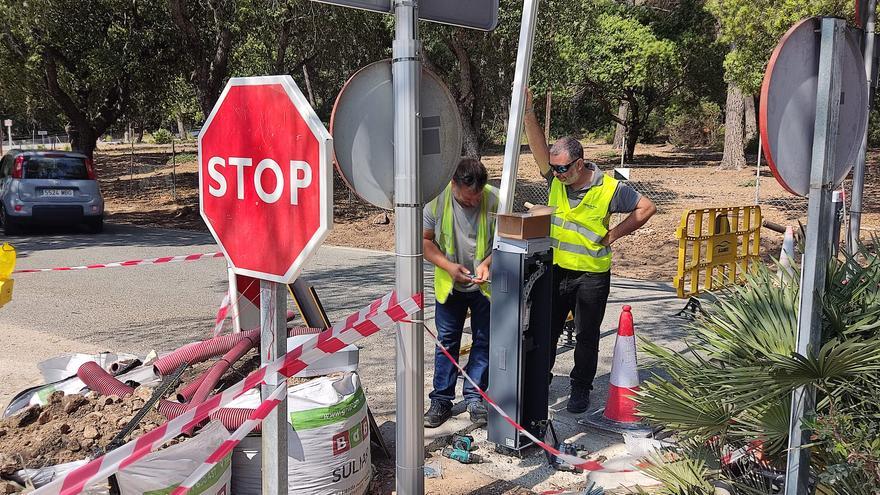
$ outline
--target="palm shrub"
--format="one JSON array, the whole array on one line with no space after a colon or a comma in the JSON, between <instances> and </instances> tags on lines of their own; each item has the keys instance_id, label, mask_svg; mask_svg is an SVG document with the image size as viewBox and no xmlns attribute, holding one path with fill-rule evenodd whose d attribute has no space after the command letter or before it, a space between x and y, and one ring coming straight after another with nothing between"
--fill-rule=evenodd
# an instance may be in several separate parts
<instances>
[{"instance_id":1,"label":"palm shrub","mask_svg":"<svg viewBox=\"0 0 880 495\"><path fill-rule=\"evenodd\" d=\"M830 260L823 303L823 336L815 357L806 357L795 353L800 273L759 267L748 275L745 284L723 290L703 315L687 327L687 351L677 353L650 342L642 342L642 349L655 360L655 373L645 382L637 398L641 415L648 421L676 433L681 445L667 463L658 463L661 472L669 462L701 461L683 466L701 466L702 479L728 479L743 493L769 493L770 486L756 481L755 472L778 473L785 466L792 390L804 384L817 388L816 414L807 420L814 432L811 443L811 465L820 493L880 494L880 330L880 260L875 249L862 246L856 255ZM739 450L748 452L749 464L721 462L723 455ZM693 487L669 493L702 493Z\"/></svg>"}]
</instances>

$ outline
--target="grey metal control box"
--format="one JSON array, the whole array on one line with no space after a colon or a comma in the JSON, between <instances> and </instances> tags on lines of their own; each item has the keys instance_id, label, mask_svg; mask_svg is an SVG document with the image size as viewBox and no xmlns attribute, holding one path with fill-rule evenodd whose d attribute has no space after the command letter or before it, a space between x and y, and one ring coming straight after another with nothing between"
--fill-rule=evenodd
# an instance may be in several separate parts
<instances>
[{"instance_id":1,"label":"grey metal control box","mask_svg":"<svg viewBox=\"0 0 880 495\"><path fill-rule=\"evenodd\" d=\"M493 254L491 270L492 290L488 395L519 424L539 438L543 437L548 411L552 282L552 252L549 238L518 240L501 238L497 242ZM519 452L533 443L490 407L488 411L488 440L503 448Z\"/></svg>"}]
</instances>

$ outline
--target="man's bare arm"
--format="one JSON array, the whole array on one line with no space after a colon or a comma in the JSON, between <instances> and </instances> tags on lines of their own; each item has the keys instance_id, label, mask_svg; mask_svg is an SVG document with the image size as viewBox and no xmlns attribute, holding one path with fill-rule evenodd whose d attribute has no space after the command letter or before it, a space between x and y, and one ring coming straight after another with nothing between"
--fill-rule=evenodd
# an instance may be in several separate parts
<instances>
[{"instance_id":1,"label":"man's bare arm","mask_svg":"<svg viewBox=\"0 0 880 495\"><path fill-rule=\"evenodd\" d=\"M618 239L628 235L644 225L657 211L656 207L652 201L643 195L639 200L634 211L631 212L624 220L609 231L603 240L602 244L609 246Z\"/></svg>"},{"instance_id":2,"label":"man's bare arm","mask_svg":"<svg viewBox=\"0 0 880 495\"><path fill-rule=\"evenodd\" d=\"M550 173L549 162L549 147L542 126L538 121L533 108L533 100L531 91L527 89L526 103L524 115L524 125L530 150L540 170L542 175L546 176Z\"/></svg>"}]
</instances>

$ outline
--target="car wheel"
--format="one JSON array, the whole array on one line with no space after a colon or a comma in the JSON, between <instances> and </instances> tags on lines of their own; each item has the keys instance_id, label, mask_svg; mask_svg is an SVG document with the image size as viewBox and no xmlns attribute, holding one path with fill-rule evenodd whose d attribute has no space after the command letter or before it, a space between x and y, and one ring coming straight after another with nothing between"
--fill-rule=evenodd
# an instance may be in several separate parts
<instances>
[{"instance_id":1,"label":"car wheel","mask_svg":"<svg viewBox=\"0 0 880 495\"><path fill-rule=\"evenodd\" d=\"M16 224L7 214L4 207L0 206L0 222L2 222L4 234L7 235L17 235L20 231L19 225Z\"/></svg>"},{"instance_id":2,"label":"car wheel","mask_svg":"<svg viewBox=\"0 0 880 495\"><path fill-rule=\"evenodd\" d=\"M103 232L104 220L103 216L93 219L89 219L86 224L89 232L95 234Z\"/></svg>"}]
</instances>

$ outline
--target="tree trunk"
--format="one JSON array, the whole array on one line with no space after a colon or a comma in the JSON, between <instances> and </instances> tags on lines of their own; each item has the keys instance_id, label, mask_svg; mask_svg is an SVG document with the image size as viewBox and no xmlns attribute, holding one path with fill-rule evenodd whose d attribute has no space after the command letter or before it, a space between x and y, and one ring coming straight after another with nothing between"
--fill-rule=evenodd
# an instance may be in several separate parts
<instances>
[{"instance_id":1,"label":"tree trunk","mask_svg":"<svg viewBox=\"0 0 880 495\"><path fill-rule=\"evenodd\" d=\"M467 50L458 38L454 36L445 40L447 46L457 59L459 67L458 83L452 87L461 119L463 131L463 152L466 157L480 158L480 145L479 141L482 112L481 101L476 96L480 90L481 82Z\"/></svg>"},{"instance_id":2,"label":"tree trunk","mask_svg":"<svg viewBox=\"0 0 880 495\"><path fill-rule=\"evenodd\" d=\"M632 162L637 142L640 134L641 124L633 118L628 127L626 134L626 146L624 156L624 162Z\"/></svg>"},{"instance_id":3,"label":"tree trunk","mask_svg":"<svg viewBox=\"0 0 880 495\"><path fill-rule=\"evenodd\" d=\"M176 118L178 130L178 135L180 140L187 140L187 135L182 113L178 112L176 115Z\"/></svg>"},{"instance_id":4,"label":"tree trunk","mask_svg":"<svg viewBox=\"0 0 880 495\"><path fill-rule=\"evenodd\" d=\"M463 151L464 157L480 159L480 153L479 138L477 133L470 124L469 122L463 122L462 128L463 132L462 139Z\"/></svg>"},{"instance_id":5,"label":"tree trunk","mask_svg":"<svg viewBox=\"0 0 880 495\"><path fill-rule=\"evenodd\" d=\"M614 149L621 149L626 131L626 127L617 122L612 145ZM628 102L622 101L619 106L618 115L619 119L625 122L627 121L628 111Z\"/></svg>"},{"instance_id":6,"label":"tree trunk","mask_svg":"<svg viewBox=\"0 0 880 495\"><path fill-rule=\"evenodd\" d=\"M79 152L92 159L95 150L98 136L90 126L84 123L71 124L68 133L70 138L71 148L72 151Z\"/></svg>"},{"instance_id":7,"label":"tree trunk","mask_svg":"<svg viewBox=\"0 0 880 495\"><path fill-rule=\"evenodd\" d=\"M746 146L757 136L757 122L755 106L755 98L751 95L744 95L744 143Z\"/></svg>"},{"instance_id":8,"label":"tree trunk","mask_svg":"<svg viewBox=\"0 0 880 495\"><path fill-rule=\"evenodd\" d=\"M726 170L742 170L746 165L744 150L745 146L744 139L744 114L745 108L744 101L741 89L733 83L729 83L728 88L726 107L724 148L722 160L719 169Z\"/></svg>"}]
</instances>

